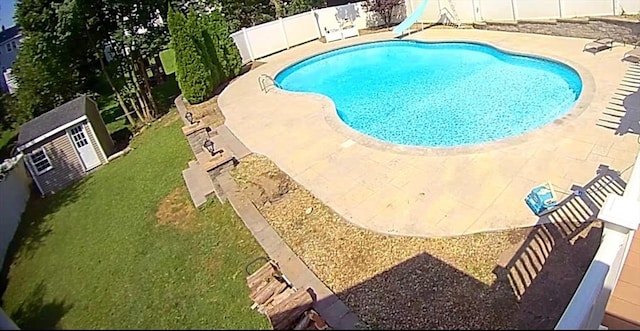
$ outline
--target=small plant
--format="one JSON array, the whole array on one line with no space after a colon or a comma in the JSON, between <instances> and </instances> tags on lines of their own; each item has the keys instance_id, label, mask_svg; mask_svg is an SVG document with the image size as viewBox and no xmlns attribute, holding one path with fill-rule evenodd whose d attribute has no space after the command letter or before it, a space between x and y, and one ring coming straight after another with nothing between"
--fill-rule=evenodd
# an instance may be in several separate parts
<instances>
[{"instance_id":1,"label":"small plant","mask_svg":"<svg viewBox=\"0 0 640 331\"><path fill-rule=\"evenodd\" d=\"M403 4L405 2L402 0L367 0L363 3L363 7L369 12L374 12L380 15L383 20L385 28L390 26L393 17L394 11L397 7Z\"/></svg>"}]
</instances>

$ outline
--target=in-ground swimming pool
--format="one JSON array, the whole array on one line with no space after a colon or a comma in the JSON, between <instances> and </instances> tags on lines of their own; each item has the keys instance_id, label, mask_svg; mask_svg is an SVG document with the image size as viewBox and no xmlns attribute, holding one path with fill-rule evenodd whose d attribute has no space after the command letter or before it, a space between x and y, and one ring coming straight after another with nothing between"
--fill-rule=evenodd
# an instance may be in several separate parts
<instances>
[{"instance_id":1,"label":"in-ground swimming pool","mask_svg":"<svg viewBox=\"0 0 640 331\"><path fill-rule=\"evenodd\" d=\"M576 71L564 64L540 58L510 54L489 46L479 44L454 42L428 43L413 41L383 41L347 47L321 54L299 62L278 73L274 80L285 90L300 92L314 92L328 96L336 105L338 116L349 126L367 135L389 142L406 145L437 147L468 145L497 140L526 132L539 127L560 117L570 109L581 93L582 83Z\"/></svg>"}]
</instances>

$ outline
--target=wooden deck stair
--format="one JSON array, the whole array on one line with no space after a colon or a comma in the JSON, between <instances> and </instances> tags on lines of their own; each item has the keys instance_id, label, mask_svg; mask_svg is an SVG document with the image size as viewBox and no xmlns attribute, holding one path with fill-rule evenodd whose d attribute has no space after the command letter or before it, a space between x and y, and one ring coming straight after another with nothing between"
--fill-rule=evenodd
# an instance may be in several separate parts
<instances>
[{"instance_id":1,"label":"wooden deck stair","mask_svg":"<svg viewBox=\"0 0 640 331\"><path fill-rule=\"evenodd\" d=\"M602 324L606 326L610 329L640 330L640 236L640 232L636 231L633 240L618 281L610 298L606 307L604 319Z\"/></svg>"}]
</instances>

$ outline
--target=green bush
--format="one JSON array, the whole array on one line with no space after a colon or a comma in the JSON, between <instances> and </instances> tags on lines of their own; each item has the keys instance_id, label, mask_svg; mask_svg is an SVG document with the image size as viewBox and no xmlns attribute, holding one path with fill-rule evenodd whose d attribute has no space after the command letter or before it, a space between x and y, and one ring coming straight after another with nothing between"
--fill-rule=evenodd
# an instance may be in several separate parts
<instances>
[{"instance_id":1,"label":"green bush","mask_svg":"<svg viewBox=\"0 0 640 331\"><path fill-rule=\"evenodd\" d=\"M168 25L171 36L171 42L175 51L176 63L176 79L182 92L183 96L188 102L193 104L203 102L211 95L213 88L211 77L211 73L205 61L202 51L198 46L198 41L196 37L200 30L196 14L192 11L186 17L181 13L175 11L170 8L168 15Z\"/></svg>"},{"instance_id":2,"label":"green bush","mask_svg":"<svg viewBox=\"0 0 640 331\"><path fill-rule=\"evenodd\" d=\"M233 40L230 36L229 26L220 12L216 10L210 14L203 17L202 22L203 22L202 26L208 33L215 45L215 48L217 55L225 80L230 79L238 75L241 68L242 62L240 54Z\"/></svg>"},{"instance_id":3,"label":"green bush","mask_svg":"<svg viewBox=\"0 0 640 331\"><path fill-rule=\"evenodd\" d=\"M200 16L191 8L186 16L169 8L168 22L172 46L175 51L176 71L176 78L184 97L192 104L204 101L211 95L214 89L222 83L238 75L242 64L239 51L230 35L229 26L220 12L216 10L210 14Z\"/></svg>"}]
</instances>

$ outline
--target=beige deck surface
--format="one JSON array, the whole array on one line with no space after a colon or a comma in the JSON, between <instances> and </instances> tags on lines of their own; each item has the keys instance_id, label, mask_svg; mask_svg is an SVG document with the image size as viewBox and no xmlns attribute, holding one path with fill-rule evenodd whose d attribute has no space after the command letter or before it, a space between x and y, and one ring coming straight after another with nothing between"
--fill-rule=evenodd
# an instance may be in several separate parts
<instances>
[{"instance_id":1,"label":"beige deck surface","mask_svg":"<svg viewBox=\"0 0 640 331\"><path fill-rule=\"evenodd\" d=\"M637 86L622 86L624 75L635 65L620 61L624 52L632 48L616 44L613 49L596 53L582 52L583 46L591 40L538 35L463 29L429 29L404 38L430 41L445 40L467 40L484 42L506 50L555 58L573 66L583 77L583 92L574 109L562 118L539 129L514 138L465 148L434 149L394 146L367 137L351 129L338 119L332 101L324 96L286 92L273 87L266 95L259 89L258 76L263 73L273 76L290 64L309 56L346 45L393 38L390 32L363 36L326 44L314 41L262 59L266 63L236 80L223 91L218 101L230 129L252 151L269 157L284 171L348 221L367 229L388 234L419 236L448 236L534 225L539 220L528 208L523 200L527 193L538 184L548 181L568 192L572 184L583 185L594 177L600 164L622 171L632 164L638 151L637 134L616 135L615 131L596 125L604 123L611 126L611 102L622 104L620 93L629 94L637 90ZM625 181L629 175L628 171L623 174Z\"/></svg>"}]
</instances>

